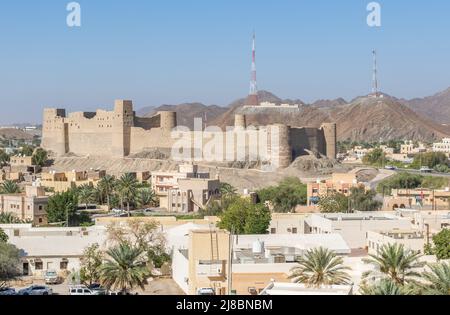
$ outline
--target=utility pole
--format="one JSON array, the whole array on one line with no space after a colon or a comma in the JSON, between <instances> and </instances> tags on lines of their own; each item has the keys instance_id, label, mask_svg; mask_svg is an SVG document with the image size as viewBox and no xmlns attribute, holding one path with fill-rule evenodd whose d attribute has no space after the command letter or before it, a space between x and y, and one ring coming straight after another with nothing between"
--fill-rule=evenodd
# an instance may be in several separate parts
<instances>
[{"instance_id":1,"label":"utility pole","mask_svg":"<svg viewBox=\"0 0 450 315\"><path fill-rule=\"evenodd\" d=\"M232 275L233 251L233 244L234 226L231 230L229 237L229 246L228 265L228 272L227 284L228 290L227 294L231 296L233 282L232 281Z\"/></svg>"}]
</instances>

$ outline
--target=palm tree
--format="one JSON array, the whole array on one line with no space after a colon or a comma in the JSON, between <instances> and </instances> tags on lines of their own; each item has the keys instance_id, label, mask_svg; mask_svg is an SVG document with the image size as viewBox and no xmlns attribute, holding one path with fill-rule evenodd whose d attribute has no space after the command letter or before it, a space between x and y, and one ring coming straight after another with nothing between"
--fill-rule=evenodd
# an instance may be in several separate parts
<instances>
[{"instance_id":1,"label":"palm tree","mask_svg":"<svg viewBox=\"0 0 450 315\"><path fill-rule=\"evenodd\" d=\"M89 204L95 202L97 198L95 189L92 186L88 185L83 185L78 188L78 197L80 202L85 204L86 210L88 209Z\"/></svg>"},{"instance_id":2,"label":"palm tree","mask_svg":"<svg viewBox=\"0 0 450 315\"><path fill-rule=\"evenodd\" d=\"M343 266L343 259L331 251L321 247L319 248L315 248L306 252L305 257L300 258L298 261L299 266L292 268L290 278L297 283L302 283L308 286L312 286L319 287L323 285L335 285L348 284L350 280L350 277L346 271L351 269L350 268Z\"/></svg>"},{"instance_id":3,"label":"palm tree","mask_svg":"<svg viewBox=\"0 0 450 315\"><path fill-rule=\"evenodd\" d=\"M368 271L363 274L363 278L367 278L371 276L375 278L386 277L398 285L403 285L408 282L413 281L414 276L419 278L420 274L414 271L414 269L424 267L424 263L418 262L421 255L419 252L415 252L405 249L403 244L388 244L381 247L377 255L369 255L370 258L364 260L365 263L373 264L377 267L378 271Z\"/></svg>"},{"instance_id":4,"label":"palm tree","mask_svg":"<svg viewBox=\"0 0 450 315\"><path fill-rule=\"evenodd\" d=\"M0 187L0 193L5 194L13 194L20 193L21 191L21 190L17 183L13 181L9 180L7 180L3 182Z\"/></svg>"},{"instance_id":5,"label":"palm tree","mask_svg":"<svg viewBox=\"0 0 450 315\"><path fill-rule=\"evenodd\" d=\"M145 188L141 188L138 190L137 203L140 206L138 207L153 206L157 204L157 197L155 193L152 189L144 187Z\"/></svg>"},{"instance_id":6,"label":"palm tree","mask_svg":"<svg viewBox=\"0 0 450 315\"><path fill-rule=\"evenodd\" d=\"M143 250L138 247L133 247L127 242L123 242L118 245L108 250L106 254L110 257L100 268L100 283L109 289L119 290L124 293L138 286L143 289L147 279L151 274L150 269L145 259L145 254Z\"/></svg>"},{"instance_id":7,"label":"palm tree","mask_svg":"<svg viewBox=\"0 0 450 315\"><path fill-rule=\"evenodd\" d=\"M134 176L133 175L133 174L128 173L126 174L125 174L119 179L118 184L118 190L121 201L121 203L126 202L127 206L128 216L130 216L130 203L134 202L136 199L138 186L138 182Z\"/></svg>"},{"instance_id":8,"label":"palm tree","mask_svg":"<svg viewBox=\"0 0 450 315\"><path fill-rule=\"evenodd\" d=\"M46 163L48 159L48 152L41 148L38 148L34 153L32 156L32 163L35 165L43 167Z\"/></svg>"},{"instance_id":9,"label":"palm tree","mask_svg":"<svg viewBox=\"0 0 450 315\"><path fill-rule=\"evenodd\" d=\"M98 185L98 189L102 198L106 196L106 197L108 208L110 208L110 198L112 193L113 193L116 186L116 181L115 177L110 175L106 175L99 181Z\"/></svg>"},{"instance_id":10,"label":"palm tree","mask_svg":"<svg viewBox=\"0 0 450 315\"><path fill-rule=\"evenodd\" d=\"M12 213L7 212L3 212L1 213L0 214L0 224L20 224L25 222L21 220Z\"/></svg>"},{"instance_id":11,"label":"palm tree","mask_svg":"<svg viewBox=\"0 0 450 315\"><path fill-rule=\"evenodd\" d=\"M430 271L424 273L423 277L426 283L422 287L425 295L450 295L450 263L443 263L439 264L430 265Z\"/></svg>"},{"instance_id":12,"label":"palm tree","mask_svg":"<svg viewBox=\"0 0 450 315\"><path fill-rule=\"evenodd\" d=\"M408 290L389 279L383 279L378 282L372 285L368 286L362 286L361 289L361 294L364 295L377 295L381 296L388 295L408 295L412 294Z\"/></svg>"},{"instance_id":13,"label":"palm tree","mask_svg":"<svg viewBox=\"0 0 450 315\"><path fill-rule=\"evenodd\" d=\"M231 198L237 195L237 191L238 190L231 185L227 183L221 183L220 186L220 192L223 198Z\"/></svg>"}]
</instances>

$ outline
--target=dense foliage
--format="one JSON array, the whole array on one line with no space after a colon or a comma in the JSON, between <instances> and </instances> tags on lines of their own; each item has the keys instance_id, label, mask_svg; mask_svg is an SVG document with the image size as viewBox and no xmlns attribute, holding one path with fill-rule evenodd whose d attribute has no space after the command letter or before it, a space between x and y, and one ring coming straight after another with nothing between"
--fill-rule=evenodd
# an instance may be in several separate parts
<instances>
[{"instance_id":1,"label":"dense foliage","mask_svg":"<svg viewBox=\"0 0 450 315\"><path fill-rule=\"evenodd\" d=\"M284 213L291 212L295 210L296 206L301 205L306 205L307 201L307 186L301 182L298 178L294 177L290 177L283 180L278 186L274 186L259 190L257 193L259 198L262 203L269 202L273 207L273 212L279 212Z\"/></svg>"},{"instance_id":2,"label":"dense foliage","mask_svg":"<svg viewBox=\"0 0 450 315\"><path fill-rule=\"evenodd\" d=\"M379 183L377 187L377 192L385 195L389 195L392 193L392 189L413 189L417 188L438 189L446 187L448 185L448 181L446 178L442 177L425 176L418 174L413 174L402 172L391 177Z\"/></svg>"},{"instance_id":3,"label":"dense foliage","mask_svg":"<svg viewBox=\"0 0 450 315\"><path fill-rule=\"evenodd\" d=\"M218 227L227 230L236 234L266 234L271 220L271 214L269 209L264 204L253 204L250 200L237 197L228 206L219 216L220 220Z\"/></svg>"}]
</instances>

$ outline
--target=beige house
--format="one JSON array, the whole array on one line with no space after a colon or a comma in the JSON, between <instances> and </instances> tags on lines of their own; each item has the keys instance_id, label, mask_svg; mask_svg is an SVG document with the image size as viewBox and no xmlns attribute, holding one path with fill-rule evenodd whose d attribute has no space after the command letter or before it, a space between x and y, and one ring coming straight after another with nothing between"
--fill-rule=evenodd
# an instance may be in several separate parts
<instances>
[{"instance_id":1,"label":"beige house","mask_svg":"<svg viewBox=\"0 0 450 315\"><path fill-rule=\"evenodd\" d=\"M178 167L178 172L152 172L152 188L156 193L160 200L160 207L167 209L170 212L180 212L185 213L192 212L196 212L203 208L211 201L220 197L220 181L211 179L209 173L199 173L197 165L189 164L183 164Z\"/></svg>"},{"instance_id":2,"label":"beige house","mask_svg":"<svg viewBox=\"0 0 450 315\"><path fill-rule=\"evenodd\" d=\"M91 185L95 187L100 179L106 175L105 171L94 170L88 171L77 171L73 170L68 172L61 172L51 171L47 173L42 173L41 178L39 182L42 186L49 188L54 189L55 192L64 192L70 189L78 187L84 185Z\"/></svg>"},{"instance_id":3,"label":"beige house","mask_svg":"<svg viewBox=\"0 0 450 315\"><path fill-rule=\"evenodd\" d=\"M48 201L48 198L45 194L43 187L33 186L26 186L25 193L17 194L8 194L0 195L0 212L12 213L18 218L25 221L31 221L35 225L47 225L47 216L46 209Z\"/></svg>"},{"instance_id":4,"label":"beige house","mask_svg":"<svg viewBox=\"0 0 450 315\"><path fill-rule=\"evenodd\" d=\"M18 155L16 156L12 156L10 159L10 164L12 167L19 166L27 167L33 165L32 160L32 156L24 156Z\"/></svg>"},{"instance_id":5,"label":"beige house","mask_svg":"<svg viewBox=\"0 0 450 315\"><path fill-rule=\"evenodd\" d=\"M302 256L306 250L317 247L326 247L338 254L344 256L349 255L351 251L341 236L336 234L324 235L247 235L231 236L227 231L217 230L212 226L208 229L196 229L189 232L189 239L187 244L178 243L177 247L173 247L173 258L172 262L173 278L186 294L196 295L199 289L204 288L213 289L217 295L227 294L228 292L240 295L256 295L261 292L273 281L286 282L291 270L296 264L297 257ZM228 262L232 261L231 270Z\"/></svg>"},{"instance_id":6,"label":"beige house","mask_svg":"<svg viewBox=\"0 0 450 315\"><path fill-rule=\"evenodd\" d=\"M424 188L420 188L416 189L392 189L392 197L386 197L384 203L384 210L394 210L400 208L411 208L427 210L446 210L450 208L450 189L438 190L432 190Z\"/></svg>"}]
</instances>

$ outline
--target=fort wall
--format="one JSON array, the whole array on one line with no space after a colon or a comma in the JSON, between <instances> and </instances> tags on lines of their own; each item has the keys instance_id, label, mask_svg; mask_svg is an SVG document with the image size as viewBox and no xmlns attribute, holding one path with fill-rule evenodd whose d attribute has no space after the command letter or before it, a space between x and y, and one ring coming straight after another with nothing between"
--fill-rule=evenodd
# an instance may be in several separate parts
<instances>
[{"instance_id":1,"label":"fort wall","mask_svg":"<svg viewBox=\"0 0 450 315\"><path fill-rule=\"evenodd\" d=\"M124 157L146 151L159 149L165 152L170 152L174 145L180 139L172 138L172 131L177 125L177 117L175 112L159 112L151 118L136 117L131 101L117 100L113 111L98 110L94 112L77 112L67 115L64 109L45 109L44 114L42 147L59 156L71 153L79 155L93 156ZM202 159L204 154L193 154L215 151L217 147L227 148L222 152L218 151L216 156L222 154L223 160L228 161L238 161L247 160L276 163L280 168L286 168L298 157L305 154L305 150L315 151L332 158L336 158L336 124L325 124L320 128L292 128L283 124L264 126L254 128L246 127L246 115L236 115L234 130L224 132L220 130L206 130L202 133L203 139L200 144L193 141L196 131L185 131L181 133L191 141L192 149L188 156Z\"/></svg>"}]
</instances>

